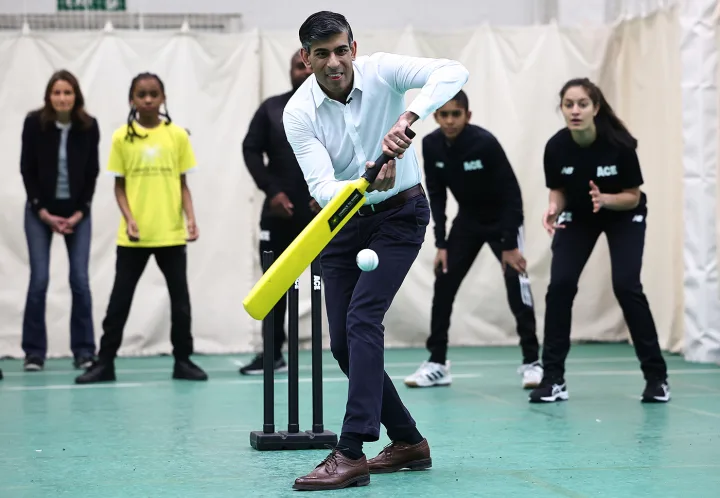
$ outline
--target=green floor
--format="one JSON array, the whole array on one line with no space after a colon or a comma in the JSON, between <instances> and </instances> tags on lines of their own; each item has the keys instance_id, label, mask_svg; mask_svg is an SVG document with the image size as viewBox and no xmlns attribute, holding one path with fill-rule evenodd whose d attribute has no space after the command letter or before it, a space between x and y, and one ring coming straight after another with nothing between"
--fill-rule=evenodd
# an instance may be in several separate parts
<instances>
[{"instance_id":1,"label":"green floor","mask_svg":"<svg viewBox=\"0 0 720 498\"><path fill-rule=\"evenodd\" d=\"M642 405L638 400L643 384L632 348L626 345L574 345L568 364L569 401L560 405L530 405L516 375L518 348L459 349L451 351L455 381L449 388L407 390L401 380L426 357L422 350L391 350L386 355L387 369L432 447L434 466L430 471L373 476L369 487L322 493L329 496L446 497L717 497L720 486L720 367L688 364L679 357L668 357L674 400L668 405ZM257 452L249 446L249 431L262 429L262 378L241 378L236 363L246 357L195 357L211 376L209 383L192 384L170 380L171 358L119 359L116 384L80 387L72 384L74 375L67 360L51 360L43 373L22 373L20 361L1 361L6 378L0 382L0 498L88 496L109 497L260 497L293 496L292 480L312 469L328 452L321 450L286 452ZM324 360L325 426L338 432L343 415L347 385L328 352ZM309 353L301 353L301 429L311 429ZM285 429L287 383L284 374L277 381L277 429ZM372 456L388 442L384 435L380 441L365 446Z\"/></svg>"}]
</instances>

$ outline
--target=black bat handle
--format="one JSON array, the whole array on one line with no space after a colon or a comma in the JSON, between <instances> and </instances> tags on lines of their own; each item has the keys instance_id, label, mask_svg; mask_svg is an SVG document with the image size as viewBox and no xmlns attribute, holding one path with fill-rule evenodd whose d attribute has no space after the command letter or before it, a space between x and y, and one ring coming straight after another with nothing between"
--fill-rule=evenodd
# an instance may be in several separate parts
<instances>
[{"instance_id":1,"label":"black bat handle","mask_svg":"<svg viewBox=\"0 0 720 498\"><path fill-rule=\"evenodd\" d=\"M383 153L376 159L374 163L374 167L366 170L362 177L364 178L371 184L374 182L377 176L384 165L393 158ZM411 139L415 137L416 133L407 126L404 133Z\"/></svg>"}]
</instances>

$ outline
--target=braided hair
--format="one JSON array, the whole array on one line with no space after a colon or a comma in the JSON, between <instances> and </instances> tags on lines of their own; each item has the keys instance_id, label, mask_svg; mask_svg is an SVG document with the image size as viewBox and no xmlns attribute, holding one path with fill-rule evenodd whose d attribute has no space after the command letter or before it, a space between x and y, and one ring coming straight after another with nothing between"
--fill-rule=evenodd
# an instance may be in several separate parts
<instances>
[{"instance_id":1,"label":"braided hair","mask_svg":"<svg viewBox=\"0 0 720 498\"><path fill-rule=\"evenodd\" d=\"M137 137L142 139L147 137L147 135L139 135L137 131L134 127L134 122L137 117L137 109L132 102L136 84L140 81L145 79L152 78L158 82L163 96L165 95L165 87L160 77L155 74L147 72L144 72L134 77L131 83L129 94L129 100L131 103L131 107L127 119L127 131L125 139L131 142ZM164 103L165 111L164 113L161 109L160 114L161 117L165 118L165 125L169 125L172 121L167 106L167 102Z\"/></svg>"}]
</instances>

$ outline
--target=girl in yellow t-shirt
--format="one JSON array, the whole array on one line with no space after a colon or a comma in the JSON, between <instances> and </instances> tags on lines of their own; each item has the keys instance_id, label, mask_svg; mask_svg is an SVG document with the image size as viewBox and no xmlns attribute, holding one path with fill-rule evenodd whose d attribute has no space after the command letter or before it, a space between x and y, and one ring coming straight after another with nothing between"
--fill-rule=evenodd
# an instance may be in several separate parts
<instances>
[{"instance_id":1,"label":"girl in yellow t-shirt","mask_svg":"<svg viewBox=\"0 0 720 498\"><path fill-rule=\"evenodd\" d=\"M186 242L197 240L199 233L195 219L191 194L186 181L186 173L196 166L194 153L186 130L174 124L167 112L164 84L158 76L151 73L142 73L132 80L129 93L130 111L127 123L113 133L108 167L108 171L115 175L115 194L122 216L117 235L117 256L115 280L103 325L103 334L97 361L83 374L76 379L76 384L115 380L114 360L121 345L124 327L128 318L135 289L150 257L154 257L167 282L171 304L171 338L175 360L173 378L188 380L207 380L207 374L190 360L193 349L193 337L191 333L191 309L186 270Z\"/></svg>"}]
</instances>

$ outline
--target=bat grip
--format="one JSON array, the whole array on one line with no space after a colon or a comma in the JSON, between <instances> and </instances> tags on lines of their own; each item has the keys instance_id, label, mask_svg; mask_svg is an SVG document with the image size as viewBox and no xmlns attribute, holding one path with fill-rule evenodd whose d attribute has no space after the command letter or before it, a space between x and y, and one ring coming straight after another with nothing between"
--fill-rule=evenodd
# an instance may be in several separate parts
<instances>
[{"instance_id":1,"label":"bat grip","mask_svg":"<svg viewBox=\"0 0 720 498\"><path fill-rule=\"evenodd\" d=\"M374 161L374 167L366 170L362 177L364 178L371 184L374 182L377 176L384 165L393 158L383 153ZM411 139L415 137L416 133L407 126L404 133Z\"/></svg>"}]
</instances>

